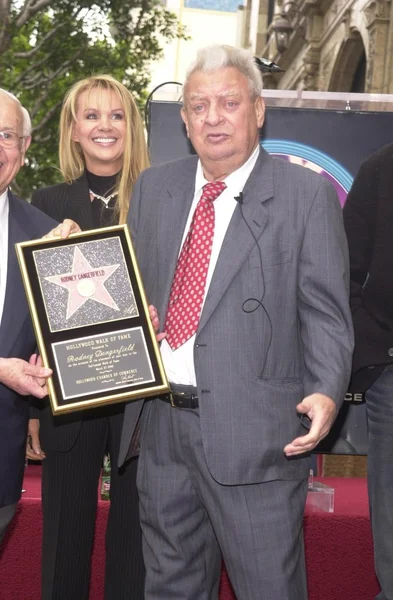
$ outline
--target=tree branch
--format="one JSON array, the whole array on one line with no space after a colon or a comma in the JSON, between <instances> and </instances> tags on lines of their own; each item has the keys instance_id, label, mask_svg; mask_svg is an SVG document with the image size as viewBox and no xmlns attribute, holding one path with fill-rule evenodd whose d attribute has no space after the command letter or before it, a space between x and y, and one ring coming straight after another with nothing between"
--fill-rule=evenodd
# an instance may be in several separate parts
<instances>
[{"instance_id":1,"label":"tree branch","mask_svg":"<svg viewBox=\"0 0 393 600\"><path fill-rule=\"evenodd\" d=\"M38 113L42 108L43 104L51 94L52 91L50 87L45 87L44 90L39 97L35 102L34 108L29 111L32 122L33 121Z\"/></svg>"},{"instance_id":2,"label":"tree branch","mask_svg":"<svg viewBox=\"0 0 393 600\"><path fill-rule=\"evenodd\" d=\"M11 39L9 28L10 12L10 8L11 0L0 0L0 21L1 25L0 30L0 54L6 51L10 45Z\"/></svg>"},{"instance_id":3,"label":"tree branch","mask_svg":"<svg viewBox=\"0 0 393 600\"><path fill-rule=\"evenodd\" d=\"M25 0L24 5L15 22L17 28L20 28L34 16L41 11L51 4L51 0Z\"/></svg>"},{"instance_id":4,"label":"tree branch","mask_svg":"<svg viewBox=\"0 0 393 600\"><path fill-rule=\"evenodd\" d=\"M32 128L32 134L34 135L35 132L41 130L48 122L53 116L61 105L63 100L59 100L45 115L41 121L37 125Z\"/></svg>"},{"instance_id":5,"label":"tree branch","mask_svg":"<svg viewBox=\"0 0 393 600\"><path fill-rule=\"evenodd\" d=\"M72 57L65 62L56 70L52 72L50 76L45 76L38 72L36 75L31 77L30 79L23 83L23 87L26 91L35 89L41 86L45 86L48 87L54 80L67 71L68 67L81 55L84 50L84 46L82 46Z\"/></svg>"},{"instance_id":6,"label":"tree branch","mask_svg":"<svg viewBox=\"0 0 393 600\"><path fill-rule=\"evenodd\" d=\"M1 15L9 13L10 6L11 4L11 0L0 0L0 13Z\"/></svg>"},{"instance_id":7,"label":"tree branch","mask_svg":"<svg viewBox=\"0 0 393 600\"><path fill-rule=\"evenodd\" d=\"M67 21L63 21L59 23L40 40L41 41L28 51L24 52L18 52L14 54L15 58L19 58L23 59L32 57L63 27L69 22ZM71 16L71 19L77 19L79 15L82 11L82 8L77 8ZM0 0L1 2L6 0Z\"/></svg>"},{"instance_id":8,"label":"tree branch","mask_svg":"<svg viewBox=\"0 0 393 600\"><path fill-rule=\"evenodd\" d=\"M64 22L59 23L41 39L41 41L37 44L30 50L25 52L17 52L14 54L15 58L30 58L36 54L46 42L56 34L59 30L61 28L67 23Z\"/></svg>"},{"instance_id":9,"label":"tree branch","mask_svg":"<svg viewBox=\"0 0 393 600\"><path fill-rule=\"evenodd\" d=\"M27 77L32 71L36 71L39 67L47 62L50 57L52 53L48 53L50 54L46 55L40 60L35 63L31 64L30 65L26 70L22 72L20 76L16 79L15 84L15 86L19 86L20 83L27 79ZM40 71L35 75L41 76L41 75Z\"/></svg>"},{"instance_id":10,"label":"tree branch","mask_svg":"<svg viewBox=\"0 0 393 600\"><path fill-rule=\"evenodd\" d=\"M30 78L26 78L26 81L23 82L23 89L27 91L30 90L34 89L42 85L46 82L46 78L39 72L34 75L33 74Z\"/></svg>"},{"instance_id":11,"label":"tree branch","mask_svg":"<svg viewBox=\"0 0 393 600\"><path fill-rule=\"evenodd\" d=\"M144 0L141 4L140 12L135 26L133 30L133 36L138 36L142 20L145 14L146 6L147 3Z\"/></svg>"},{"instance_id":12,"label":"tree branch","mask_svg":"<svg viewBox=\"0 0 393 600\"><path fill-rule=\"evenodd\" d=\"M53 137L49 134L47 134L43 136L39 135L39 132L38 134L34 136L34 143L39 143L41 144L49 142L52 138Z\"/></svg>"}]
</instances>

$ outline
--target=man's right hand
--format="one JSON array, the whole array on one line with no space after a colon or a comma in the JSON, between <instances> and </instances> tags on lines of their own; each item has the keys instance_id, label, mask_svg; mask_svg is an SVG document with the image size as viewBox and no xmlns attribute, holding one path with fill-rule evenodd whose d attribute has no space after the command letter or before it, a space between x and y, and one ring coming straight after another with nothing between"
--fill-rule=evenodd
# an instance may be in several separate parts
<instances>
[{"instance_id":1,"label":"man's right hand","mask_svg":"<svg viewBox=\"0 0 393 600\"><path fill-rule=\"evenodd\" d=\"M46 381L52 374L52 370L35 364L30 364L26 361L18 358L0 358L0 382L21 395L32 395L38 398L43 398L48 394L46 385Z\"/></svg>"},{"instance_id":2,"label":"man's right hand","mask_svg":"<svg viewBox=\"0 0 393 600\"><path fill-rule=\"evenodd\" d=\"M33 460L43 460L46 455L42 450L40 444L39 434L40 424L39 419L30 419L28 427L28 435L26 449L26 458Z\"/></svg>"}]
</instances>

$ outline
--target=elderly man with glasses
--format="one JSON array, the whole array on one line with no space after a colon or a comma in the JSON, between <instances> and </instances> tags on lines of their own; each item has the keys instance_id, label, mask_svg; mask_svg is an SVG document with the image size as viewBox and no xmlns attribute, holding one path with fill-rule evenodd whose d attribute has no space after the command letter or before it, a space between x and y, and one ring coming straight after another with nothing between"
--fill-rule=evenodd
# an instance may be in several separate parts
<instances>
[{"instance_id":1,"label":"elderly man with glasses","mask_svg":"<svg viewBox=\"0 0 393 600\"><path fill-rule=\"evenodd\" d=\"M26 152L31 142L31 127L29 115L16 98L4 90L0 89L0 358L0 452L4 458L0 463L0 543L3 538L7 527L13 517L21 492L24 468L28 417L29 396L43 397L47 394L46 379L52 374L49 369L41 367L35 353L36 343L16 256L15 243L42 236L55 225L54 221L27 203L14 196L9 186L23 164Z\"/></svg>"}]
</instances>

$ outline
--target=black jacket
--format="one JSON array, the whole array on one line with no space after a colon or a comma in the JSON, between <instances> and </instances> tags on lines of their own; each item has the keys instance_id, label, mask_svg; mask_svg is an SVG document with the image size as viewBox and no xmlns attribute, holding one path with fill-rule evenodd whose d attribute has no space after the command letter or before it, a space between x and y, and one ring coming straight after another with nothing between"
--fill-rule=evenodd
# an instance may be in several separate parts
<instances>
[{"instance_id":1,"label":"black jacket","mask_svg":"<svg viewBox=\"0 0 393 600\"><path fill-rule=\"evenodd\" d=\"M386 364L393 363L393 144L384 147L369 158L362 164L347 199L344 209L344 222L349 244L351 275L351 307L353 316L355 333L355 348L353 360L353 372L350 390L357 392L365 391L379 376Z\"/></svg>"}]
</instances>

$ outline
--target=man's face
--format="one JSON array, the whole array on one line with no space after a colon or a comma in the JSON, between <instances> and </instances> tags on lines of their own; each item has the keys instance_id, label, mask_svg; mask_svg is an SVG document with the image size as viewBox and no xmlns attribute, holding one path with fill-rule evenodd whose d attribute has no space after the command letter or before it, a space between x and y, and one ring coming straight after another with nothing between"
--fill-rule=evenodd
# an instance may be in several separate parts
<instances>
[{"instance_id":1,"label":"man's face","mask_svg":"<svg viewBox=\"0 0 393 600\"><path fill-rule=\"evenodd\" d=\"M19 139L18 146L11 148L3 148L0 144L0 195L4 192L12 181L16 176L20 168L24 163L25 153L30 143L30 138ZM19 137L23 136L23 117L20 107L16 101L4 94L0 93L0 131L7 131L16 133Z\"/></svg>"},{"instance_id":2,"label":"man's face","mask_svg":"<svg viewBox=\"0 0 393 600\"><path fill-rule=\"evenodd\" d=\"M206 179L222 179L243 165L250 156L260 140L258 129L262 126L264 119L264 103L261 97L252 100L246 77L234 67L226 67L213 72L206 72L196 71L189 79L186 87L184 107L182 111L182 118L185 123L188 135L201 161Z\"/></svg>"}]
</instances>

